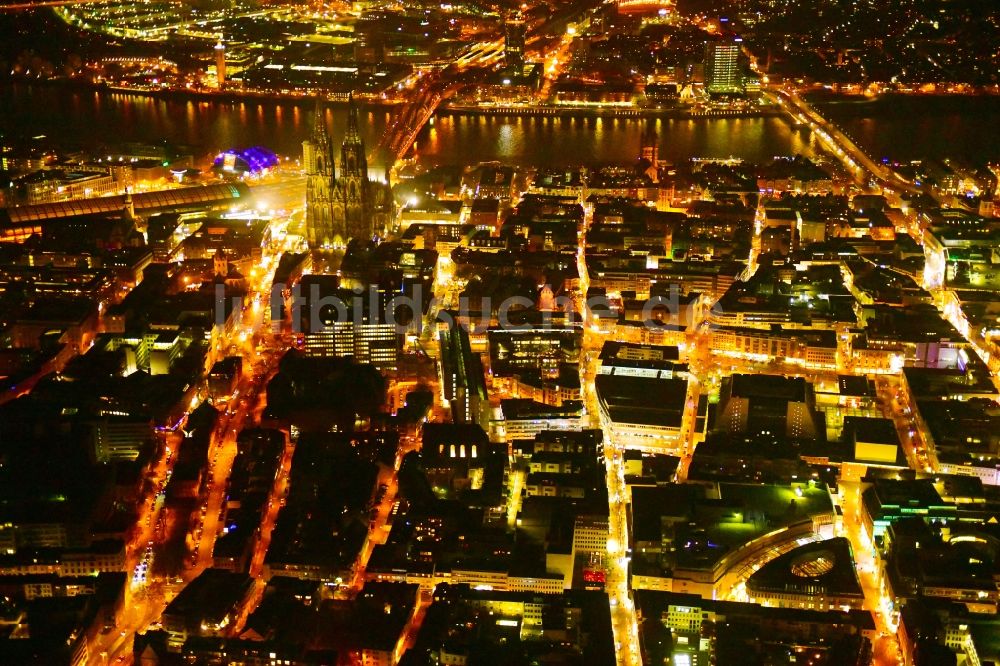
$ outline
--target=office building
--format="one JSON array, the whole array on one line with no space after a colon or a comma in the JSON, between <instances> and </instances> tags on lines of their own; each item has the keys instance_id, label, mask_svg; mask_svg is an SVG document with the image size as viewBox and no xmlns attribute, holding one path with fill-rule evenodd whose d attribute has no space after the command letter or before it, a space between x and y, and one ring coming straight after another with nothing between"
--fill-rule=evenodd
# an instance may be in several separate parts
<instances>
[{"instance_id":1,"label":"office building","mask_svg":"<svg viewBox=\"0 0 1000 666\"><path fill-rule=\"evenodd\" d=\"M797 608L805 610L863 610L864 596L855 567L854 557L849 540L843 536L800 546L773 559L751 575L745 584L749 598L753 603L780 608Z\"/></svg>"},{"instance_id":2,"label":"office building","mask_svg":"<svg viewBox=\"0 0 1000 666\"><path fill-rule=\"evenodd\" d=\"M500 404L500 419L494 422L493 431L497 440L509 442L534 438L540 433L547 430L566 431L582 430L587 425L587 418L582 403L567 401L557 407L522 398L515 399L501 399Z\"/></svg>"},{"instance_id":3,"label":"office building","mask_svg":"<svg viewBox=\"0 0 1000 666\"><path fill-rule=\"evenodd\" d=\"M764 435L802 439L821 439L826 429L822 414L816 410L814 392L811 384L801 377L788 378L775 375L751 375L737 374L723 380L718 407L713 430L732 433L757 433Z\"/></svg>"},{"instance_id":4,"label":"office building","mask_svg":"<svg viewBox=\"0 0 1000 666\"><path fill-rule=\"evenodd\" d=\"M609 520L607 515L578 515L574 521L572 550L574 554L606 553L608 548L609 530Z\"/></svg>"},{"instance_id":5,"label":"office building","mask_svg":"<svg viewBox=\"0 0 1000 666\"><path fill-rule=\"evenodd\" d=\"M769 329L735 326L712 326L710 335L712 350L719 354L753 360L781 359L786 363L798 365L812 369L835 370L838 365L838 348L837 337L835 331L799 329L784 330L779 327Z\"/></svg>"},{"instance_id":6,"label":"office building","mask_svg":"<svg viewBox=\"0 0 1000 666\"><path fill-rule=\"evenodd\" d=\"M523 20L517 19L508 20L505 26L504 43L504 58L507 69L518 74L523 71L525 63L524 55L525 43L525 24Z\"/></svg>"},{"instance_id":7,"label":"office building","mask_svg":"<svg viewBox=\"0 0 1000 666\"><path fill-rule=\"evenodd\" d=\"M457 423L476 423L486 429L489 423L490 407L483 368L479 355L472 352L468 333L464 327L454 324L448 329L439 333L441 385L444 399L451 407L453 420Z\"/></svg>"},{"instance_id":8,"label":"office building","mask_svg":"<svg viewBox=\"0 0 1000 666\"><path fill-rule=\"evenodd\" d=\"M311 356L328 357L353 357L358 363L370 363L383 370L396 367L401 338L394 323L386 317L382 306L385 301L384 295L374 290L364 293L338 287L338 276L322 275L306 275L300 282L303 305L297 313L305 353Z\"/></svg>"},{"instance_id":9,"label":"office building","mask_svg":"<svg viewBox=\"0 0 1000 666\"><path fill-rule=\"evenodd\" d=\"M646 345L618 342L605 342L600 355L600 365L595 381L598 403L602 418L618 441L630 446L647 450L678 450L685 445L682 429L688 385L688 365L677 362L679 350L675 347Z\"/></svg>"},{"instance_id":10,"label":"office building","mask_svg":"<svg viewBox=\"0 0 1000 666\"><path fill-rule=\"evenodd\" d=\"M162 627L168 634L168 648L178 653L188 636L223 636L226 628L237 623L238 619L245 611L254 589L254 580L245 574L229 572L216 569L206 569L177 595L164 610L162 616Z\"/></svg>"},{"instance_id":11,"label":"office building","mask_svg":"<svg viewBox=\"0 0 1000 666\"><path fill-rule=\"evenodd\" d=\"M724 42L710 42L706 45L705 64L705 88L711 94L740 94L744 92L740 63L741 45L740 41L726 41Z\"/></svg>"},{"instance_id":12,"label":"office building","mask_svg":"<svg viewBox=\"0 0 1000 666\"><path fill-rule=\"evenodd\" d=\"M775 664L781 659L793 663L836 664L868 663L871 655L871 641L878 635L871 612L858 610L805 610L762 606L755 604L700 598L692 594L642 590L635 593L635 603L641 618L647 622L660 621L672 638L649 647L650 663L688 664L694 666L715 663L746 663L746 655L754 654Z\"/></svg>"},{"instance_id":13,"label":"office building","mask_svg":"<svg viewBox=\"0 0 1000 666\"><path fill-rule=\"evenodd\" d=\"M136 460L144 451L152 448L153 433L149 420L141 417L105 416L92 423L93 459L99 463L107 463L111 461Z\"/></svg>"}]
</instances>

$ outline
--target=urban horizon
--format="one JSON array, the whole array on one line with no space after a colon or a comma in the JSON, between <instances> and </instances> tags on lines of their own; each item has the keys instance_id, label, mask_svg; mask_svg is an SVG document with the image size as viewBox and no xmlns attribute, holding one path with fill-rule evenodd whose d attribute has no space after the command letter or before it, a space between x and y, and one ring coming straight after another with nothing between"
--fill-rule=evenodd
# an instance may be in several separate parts
<instances>
[{"instance_id":1,"label":"urban horizon","mask_svg":"<svg viewBox=\"0 0 1000 666\"><path fill-rule=\"evenodd\" d=\"M0 367L0 665L550 666L940 666L1000 663L1000 137L1000 26L994 0L785 0L464 0L448 2L236 0L0 0Z\"/></svg>"}]
</instances>

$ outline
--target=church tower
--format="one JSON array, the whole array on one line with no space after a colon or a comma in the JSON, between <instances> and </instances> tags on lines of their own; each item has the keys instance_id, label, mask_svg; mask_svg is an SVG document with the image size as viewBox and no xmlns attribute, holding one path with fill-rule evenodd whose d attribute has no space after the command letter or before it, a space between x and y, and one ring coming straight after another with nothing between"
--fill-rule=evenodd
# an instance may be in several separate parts
<instances>
[{"instance_id":1,"label":"church tower","mask_svg":"<svg viewBox=\"0 0 1000 666\"><path fill-rule=\"evenodd\" d=\"M213 265L215 276L224 279L229 275L229 264L228 259L224 251L220 247L213 256Z\"/></svg>"},{"instance_id":2,"label":"church tower","mask_svg":"<svg viewBox=\"0 0 1000 666\"><path fill-rule=\"evenodd\" d=\"M653 166L658 166L658 138L653 121L647 121L641 139L641 158L649 162Z\"/></svg>"},{"instance_id":3,"label":"church tower","mask_svg":"<svg viewBox=\"0 0 1000 666\"><path fill-rule=\"evenodd\" d=\"M311 249L342 248L352 239L368 241L384 234L393 222L395 208L390 185L370 178L357 106L352 95L349 99L346 131L341 150L339 175L334 171L334 157L330 139L325 128L322 105L318 104L312 137L303 143L303 164L307 179L307 200L306 219L307 239Z\"/></svg>"},{"instance_id":4,"label":"church tower","mask_svg":"<svg viewBox=\"0 0 1000 666\"><path fill-rule=\"evenodd\" d=\"M306 220L307 240L310 248L317 249L347 242L345 237L337 238L334 227L333 196L336 180L332 145L325 126L324 107L321 101L317 98L313 131L309 140L303 142L303 166L307 177L306 190Z\"/></svg>"},{"instance_id":5,"label":"church tower","mask_svg":"<svg viewBox=\"0 0 1000 666\"><path fill-rule=\"evenodd\" d=\"M334 219L338 222L337 231L346 239L354 238L370 240L375 231L372 219L372 200L364 142L361 135L358 109L352 95L348 102L348 115L345 137L341 148L340 177L337 181L334 199Z\"/></svg>"},{"instance_id":6,"label":"church tower","mask_svg":"<svg viewBox=\"0 0 1000 666\"><path fill-rule=\"evenodd\" d=\"M123 214L128 221L135 222L136 219L135 208L131 190L126 186L125 195L125 202Z\"/></svg>"},{"instance_id":7,"label":"church tower","mask_svg":"<svg viewBox=\"0 0 1000 666\"><path fill-rule=\"evenodd\" d=\"M658 136L652 120L646 122L640 142L640 160L644 169L643 173L648 176L653 183L659 183L659 169Z\"/></svg>"}]
</instances>

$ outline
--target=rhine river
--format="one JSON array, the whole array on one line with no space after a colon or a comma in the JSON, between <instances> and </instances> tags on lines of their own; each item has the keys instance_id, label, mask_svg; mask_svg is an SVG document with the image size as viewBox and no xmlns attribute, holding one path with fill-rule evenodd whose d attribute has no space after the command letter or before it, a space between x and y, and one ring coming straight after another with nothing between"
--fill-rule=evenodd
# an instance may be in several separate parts
<instances>
[{"instance_id":1,"label":"rhine river","mask_svg":"<svg viewBox=\"0 0 1000 666\"><path fill-rule=\"evenodd\" d=\"M761 162L775 155L813 154L817 144L808 129L792 126L782 117L707 118L664 118L656 119L532 116L518 117L441 115L422 131L416 144L422 160L436 165L498 160L525 165L552 166L633 161L638 155L642 131L648 121L656 124L661 158L677 162L693 157L738 157ZM313 108L311 102L225 101L176 98L152 98L111 91L17 84L0 87L0 134L27 136L47 135L61 145L89 148L124 142L167 142L192 147L201 157L229 148L262 145L284 156L297 157L312 125ZM909 98L888 100L824 102L821 108L875 157L901 158L958 156L977 163L1000 160L1000 98ZM390 111L379 107L362 113L368 143L371 147L384 128ZM343 107L331 106L326 115L335 143L343 132Z\"/></svg>"}]
</instances>

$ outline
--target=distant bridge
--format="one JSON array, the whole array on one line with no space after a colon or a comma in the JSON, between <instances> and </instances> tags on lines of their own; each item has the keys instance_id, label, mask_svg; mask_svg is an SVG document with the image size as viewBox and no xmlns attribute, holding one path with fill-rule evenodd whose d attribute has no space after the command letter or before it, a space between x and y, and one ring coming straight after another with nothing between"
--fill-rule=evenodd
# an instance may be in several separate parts
<instances>
[{"instance_id":1,"label":"distant bridge","mask_svg":"<svg viewBox=\"0 0 1000 666\"><path fill-rule=\"evenodd\" d=\"M386 128L378 143L373 148L371 158L374 163L384 157L387 165L391 165L403 158L414 142L419 132L441 104L467 84L481 81L485 73L492 71L503 56L504 39L494 39L472 45L464 50L448 67L425 76L410 93L409 101L402 105ZM601 4L603 0L573 0L528 32L526 44L546 41L543 37L551 29L565 25Z\"/></svg>"},{"instance_id":2,"label":"distant bridge","mask_svg":"<svg viewBox=\"0 0 1000 666\"><path fill-rule=\"evenodd\" d=\"M43 0L36 2L29 2L6 4L0 4L0 12L7 11L15 11L26 10L49 7L54 7L87 4L105 4L119 1L117 0Z\"/></svg>"},{"instance_id":3,"label":"distant bridge","mask_svg":"<svg viewBox=\"0 0 1000 666\"><path fill-rule=\"evenodd\" d=\"M772 92L780 105L798 122L806 124L824 140L840 160L857 176L862 173L882 188L891 191L903 191L913 194L921 194L924 190L908 182L897 173L874 160L836 125L824 117L794 90L784 89L777 89Z\"/></svg>"},{"instance_id":4,"label":"distant bridge","mask_svg":"<svg viewBox=\"0 0 1000 666\"><path fill-rule=\"evenodd\" d=\"M467 83L473 80L485 70L480 67L461 69L453 65L424 77L411 94L410 100L401 106L394 114L390 122L372 151L372 160L384 157L388 166L403 158L414 142L420 131L435 112L440 104L452 96Z\"/></svg>"}]
</instances>

